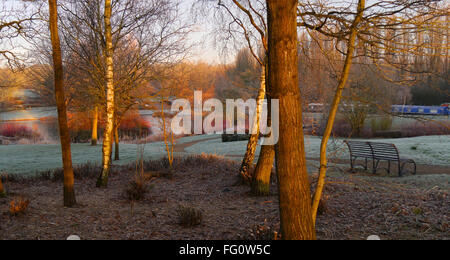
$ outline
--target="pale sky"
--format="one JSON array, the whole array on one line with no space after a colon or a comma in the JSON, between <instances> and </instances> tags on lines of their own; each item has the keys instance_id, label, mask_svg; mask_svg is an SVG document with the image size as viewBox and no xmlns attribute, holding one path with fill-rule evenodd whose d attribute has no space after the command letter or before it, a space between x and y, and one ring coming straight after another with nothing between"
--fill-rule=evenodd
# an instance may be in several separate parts
<instances>
[{"instance_id":1,"label":"pale sky","mask_svg":"<svg viewBox=\"0 0 450 260\"><path fill-rule=\"evenodd\" d=\"M199 43L193 50L192 57L192 61L203 61L209 63L228 63L229 59L220 54L220 51L215 48L213 42L213 37L211 34L213 30L212 28L214 25L212 19L205 19L211 22L198 22L194 27L194 32L190 37L192 42ZM192 17L191 11L192 5L196 0L181 0L182 4L182 10L186 10L184 13L184 19L191 21L196 18Z\"/></svg>"},{"instance_id":2,"label":"pale sky","mask_svg":"<svg viewBox=\"0 0 450 260\"><path fill-rule=\"evenodd\" d=\"M214 46L212 39L213 38L211 34L212 30L211 28L215 24L206 21L200 22L193 27L195 31L188 37L194 46L191 52L189 60L197 62L197 61L201 61L209 63L219 64L224 63L229 63L231 58L227 58L219 54L220 52ZM189 22L192 22L194 19L191 14L191 9L192 5L195 0L181 0L181 11L184 19ZM4 3L9 7L13 6L15 10L16 9L21 9L23 5L22 0L0 0ZM23 42L20 38L18 41Z\"/></svg>"}]
</instances>

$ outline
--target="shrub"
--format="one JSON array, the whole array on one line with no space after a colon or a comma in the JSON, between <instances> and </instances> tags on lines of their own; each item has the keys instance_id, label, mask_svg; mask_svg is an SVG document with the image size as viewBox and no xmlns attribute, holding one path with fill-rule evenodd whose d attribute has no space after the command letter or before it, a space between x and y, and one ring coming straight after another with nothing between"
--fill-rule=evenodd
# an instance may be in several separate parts
<instances>
[{"instance_id":1,"label":"shrub","mask_svg":"<svg viewBox=\"0 0 450 260\"><path fill-rule=\"evenodd\" d=\"M450 123L429 123L425 124L425 123L416 122L411 124L405 125L401 127L401 130L403 137L415 137L422 136L443 135L450 135Z\"/></svg>"},{"instance_id":2,"label":"shrub","mask_svg":"<svg viewBox=\"0 0 450 260\"><path fill-rule=\"evenodd\" d=\"M373 118L370 120L371 126L372 133L382 131L387 131L391 129L392 127L393 121L392 117L388 116L384 116L382 117L377 118Z\"/></svg>"},{"instance_id":3,"label":"shrub","mask_svg":"<svg viewBox=\"0 0 450 260\"><path fill-rule=\"evenodd\" d=\"M203 213L199 210L195 208L191 207L184 206L180 206L178 210L177 211L179 222L180 225L184 227L192 227L197 226L201 224L203 219Z\"/></svg>"},{"instance_id":4,"label":"shrub","mask_svg":"<svg viewBox=\"0 0 450 260\"><path fill-rule=\"evenodd\" d=\"M127 200L132 201L139 201L144 200L146 195L148 191L153 187L149 185L144 181L139 181L135 180L135 181L130 182L128 186L125 191L125 196Z\"/></svg>"},{"instance_id":5,"label":"shrub","mask_svg":"<svg viewBox=\"0 0 450 260\"><path fill-rule=\"evenodd\" d=\"M266 221L263 225L255 225L250 231L247 238L245 238L246 240L267 241L275 240L279 240L281 239L281 235L279 231L273 227L268 225Z\"/></svg>"},{"instance_id":6,"label":"shrub","mask_svg":"<svg viewBox=\"0 0 450 260\"><path fill-rule=\"evenodd\" d=\"M136 138L144 138L150 135L151 135L151 126L149 122L148 122L143 118L141 116L138 111L129 111L124 117L121 122L119 129L119 134L121 138L127 137Z\"/></svg>"},{"instance_id":7,"label":"shrub","mask_svg":"<svg viewBox=\"0 0 450 260\"><path fill-rule=\"evenodd\" d=\"M87 163L80 165L73 166L74 176L74 178L78 180L87 179L93 179L98 177L98 173L102 171L102 167L96 164L90 163L92 162L87 162ZM51 180L56 182L57 181L62 181L64 178L64 172L62 168L58 168L58 169L46 171L40 174L43 179Z\"/></svg>"},{"instance_id":8,"label":"shrub","mask_svg":"<svg viewBox=\"0 0 450 260\"><path fill-rule=\"evenodd\" d=\"M337 137L347 138L354 137L354 130L353 130L351 125L347 120L343 119L337 119L334 125L332 133L332 136ZM366 127L363 127L360 131L360 132L358 137L365 138L372 138L373 136L371 130ZM321 129L321 135L323 135L324 129Z\"/></svg>"},{"instance_id":9,"label":"shrub","mask_svg":"<svg viewBox=\"0 0 450 260\"><path fill-rule=\"evenodd\" d=\"M148 136L152 133L150 124L145 119L140 116L139 112L134 110L128 112L122 119L119 129L119 138L127 140L139 138L144 138ZM92 119L89 113L85 112L73 112L68 114L68 122L71 135L71 141L75 143L86 143L90 142L92 135ZM100 113L98 129L98 136L102 136L104 131L105 123Z\"/></svg>"},{"instance_id":10,"label":"shrub","mask_svg":"<svg viewBox=\"0 0 450 260\"><path fill-rule=\"evenodd\" d=\"M0 198L6 197L6 191L4 190L2 180L0 175Z\"/></svg>"},{"instance_id":11,"label":"shrub","mask_svg":"<svg viewBox=\"0 0 450 260\"><path fill-rule=\"evenodd\" d=\"M86 112L68 112L68 126L70 130L71 142L76 143L84 143L89 142L91 138L92 124L92 120L90 116L90 113Z\"/></svg>"},{"instance_id":12,"label":"shrub","mask_svg":"<svg viewBox=\"0 0 450 260\"><path fill-rule=\"evenodd\" d=\"M8 123L0 126L0 136L2 136L12 138L36 139L40 138L40 134L36 131L27 126L13 123Z\"/></svg>"},{"instance_id":13,"label":"shrub","mask_svg":"<svg viewBox=\"0 0 450 260\"><path fill-rule=\"evenodd\" d=\"M10 215L15 216L23 214L25 214L27 210L30 203L31 202L27 199L22 198L24 197L18 197L20 198L16 198L10 202L10 207L9 211Z\"/></svg>"},{"instance_id":14,"label":"shrub","mask_svg":"<svg viewBox=\"0 0 450 260\"><path fill-rule=\"evenodd\" d=\"M328 200L329 196L324 195L321 199L321 201L320 201L317 214L321 216L321 215L325 215L327 213L328 209Z\"/></svg>"}]
</instances>

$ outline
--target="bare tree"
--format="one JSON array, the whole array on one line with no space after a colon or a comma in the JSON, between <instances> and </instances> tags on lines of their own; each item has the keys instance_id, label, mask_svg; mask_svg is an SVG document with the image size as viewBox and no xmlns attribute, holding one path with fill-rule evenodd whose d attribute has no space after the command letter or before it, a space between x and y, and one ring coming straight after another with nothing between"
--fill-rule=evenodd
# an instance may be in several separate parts
<instances>
[{"instance_id":1,"label":"bare tree","mask_svg":"<svg viewBox=\"0 0 450 260\"><path fill-rule=\"evenodd\" d=\"M252 120L253 124L251 127L252 132L240 169L240 176L243 183L249 183L258 182L260 185L252 185L254 194L266 194L269 189L269 182L262 181L261 175L268 171L271 172L273 163L273 158L267 158L266 155L270 155L274 147L268 146L263 146L261 154L265 157L260 157L258 162L260 166L252 173L256 150L258 144L260 128L260 121L263 101L266 96L269 96L266 90L267 58L266 60L268 46L267 41L266 7L264 1L241 1L237 0L225 1L220 1L209 1L217 4L218 8L215 17L223 26L216 32L217 40L222 42L223 49L227 49L228 44L243 44L247 45L253 57L261 67L260 85L257 94L257 108L255 116Z\"/></svg>"},{"instance_id":2,"label":"bare tree","mask_svg":"<svg viewBox=\"0 0 450 260\"><path fill-rule=\"evenodd\" d=\"M379 1L366 6L365 1L359 1L356 11L351 10L353 5L339 6L328 6L318 1L300 1L298 13L300 21L297 25L309 31L315 31L334 40L336 50L342 54L344 62L329 62L334 66L333 70L337 71L336 67L342 67L342 72L337 74L338 84L328 117L328 121L322 142L319 178L318 184L313 202L313 217L315 222L325 179L327 168L327 145L331 134L342 97L343 91L347 85L353 63L357 61L359 65L369 64L375 67L380 71L379 75L391 82L395 81L391 76L394 69L412 72L412 67L406 63L410 56L415 54L414 50L423 47L420 39L405 41L407 35L412 35L423 30L423 26L431 26L429 22L438 17L446 16L449 12L445 8L441 10L433 2L417 0L419 1ZM372 101L365 102L360 98L357 104L360 109L354 109L352 116L357 116L355 122L364 119L363 115L367 113L367 104ZM402 65L396 57L402 57ZM397 79L397 82L404 82L404 79ZM436 28L432 26L428 28Z\"/></svg>"},{"instance_id":3,"label":"bare tree","mask_svg":"<svg viewBox=\"0 0 450 260\"><path fill-rule=\"evenodd\" d=\"M49 0L49 10L50 18L49 23L53 53L53 61L55 84L55 95L58 113L58 121L62 154L64 174L64 207L73 207L76 203L74 187L74 176L72 164L71 149L70 136L67 121L67 115L65 97L64 91L62 53L61 54L60 40L58 30L58 21L57 0Z\"/></svg>"},{"instance_id":4,"label":"bare tree","mask_svg":"<svg viewBox=\"0 0 450 260\"><path fill-rule=\"evenodd\" d=\"M105 60L106 74L105 78L106 80L105 84L106 92L106 112L107 120L103 143L102 172L97 181L97 187L107 187L111 161L112 145L112 141L114 126L115 101L114 80L113 46L111 21L112 9L111 0L105 0L104 18L105 26L104 24L105 34Z\"/></svg>"},{"instance_id":5,"label":"bare tree","mask_svg":"<svg viewBox=\"0 0 450 260\"><path fill-rule=\"evenodd\" d=\"M313 221L316 221L317 212L320 202L323 189L325 182L325 176L327 168L327 149L328 143L334 124L340 101L341 101L342 95L343 90L347 83L355 49L356 40L359 26L363 16L365 7L365 0L359 0L357 14L353 23L350 28L351 34L349 38L347 55L343 71L341 75L334 99L329 113L329 117L327 125L325 132L323 136L321 148L320 153L320 168L319 179L316 191L316 194L313 200Z\"/></svg>"},{"instance_id":6,"label":"bare tree","mask_svg":"<svg viewBox=\"0 0 450 260\"><path fill-rule=\"evenodd\" d=\"M23 0L20 8L16 5L12 6L4 1L0 5L0 61L2 60L12 68L18 67L23 59L22 55L17 51L12 50L13 47L18 47L16 39L26 37L30 30L32 22L36 19L36 13L30 10L28 2L34 2Z\"/></svg>"},{"instance_id":7,"label":"bare tree","mask_svg":"<svg viewBox=\"0 0 450 260\"><path fill-rule=\"evenodd\" d=\"M278 1L274 0L267 0L268 12L268 42L269 49L268 62L269 70L268 85L273 98L280 100L280 140L275 147L279 188L281 229L283 239L290 240L311 240L316 238L312 217L310 188L307 171L302 120L302 114L300 90L298 86L297 9L297 0Z\"/></svg>"},{"instance_id":8,"label":"bare tree","mask_svg":"<svg viewBox=\"0 0 450 260\"><path fill-rule=\"evenodd\" d=\"M128 0L126 1L111 1L111 29L112 47L114 70L114 118L113 137L104 141L110 141L116 145L115 159L119 159L118 148L118 130L125 114L149 95L148 87L155 74L154 69L159 64L175 64L186 56L190 47L186 42L186 36L191 32L190 25L180 21L178 2L149 0L144 1ZM86 75L88 82L77 83L80 88L76 94L82 100L92 100L90 110L105 109L106 77L105 48L106 36L104 28L102 0L91 1L85 0L79 1L65 0L62 8L64 11L61 19L65 30L64 37L66 50L70 54L66 60L66 66L71 67L72 77L75 81L80 81L80 75ZM94 129L96 120L94 115L92 124ZM91 140L95 140L95 129Z\"/></svg>"}]
</instances>

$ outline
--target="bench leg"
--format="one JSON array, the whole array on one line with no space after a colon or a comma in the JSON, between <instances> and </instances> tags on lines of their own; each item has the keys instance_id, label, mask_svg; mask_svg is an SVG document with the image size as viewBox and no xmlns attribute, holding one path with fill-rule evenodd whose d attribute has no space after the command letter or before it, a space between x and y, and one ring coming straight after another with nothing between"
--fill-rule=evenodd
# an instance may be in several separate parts
<instances>
[{"instance_id":1,"label":"bench leg","mask_svg":"<svg viewBox=\"0 0 450 260\"><path fill-rule=\"evenodd\" d=\"M399 164L399 176L401 177L403 176L403 172L404 168L408 163L413 164L414 168L413 175L416 175L417 173L417 166L416 162L407 162L400 166L400 161Z\"/></svg>"},{"instance_id":2,"label":"bench leg","mask_svg":"<svg viewBox=\"0 0 450 260\"><path fill-rule=\"evenodd\" d=\"M391 161L388 161L388 174L392 173L391 172Z\"/></svg>"},{"instance_id":3,"label":"bench leg","mask_svg":"<svg viewBox=\"0 0 450 260\"><path fill-rule=\"evenodd\" d=\"M377 174L378 167L380 162L380 160L375 160L374 158L373 165L374 168L373 169L373 174Z\"/></svg>"},{"instance_id":4,"label":"bench leg","mask_svg":"<svg viewBox=\"0 0 450 260\"><path fill-rule=\"evenodd\" d=\"M350 158L351 169L353 172L354 168L354 163L352 155Z\"/></svg>"}]
</instances>

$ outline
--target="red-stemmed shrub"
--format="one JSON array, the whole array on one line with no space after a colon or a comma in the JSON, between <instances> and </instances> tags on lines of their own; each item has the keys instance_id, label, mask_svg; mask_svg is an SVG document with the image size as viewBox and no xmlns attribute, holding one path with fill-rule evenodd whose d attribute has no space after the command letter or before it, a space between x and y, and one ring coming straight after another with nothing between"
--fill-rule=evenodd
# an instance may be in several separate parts
<instances>
[{"instance_id":1,"label":"red-stemmed shrub","mask_svg":"<svg viewBox=\"0 0 450 260\"><path fill-rule=\"evenodd\" d=\"M0 136L2 136L12 138L16 138L35 139L40 137L39 133L31 128L27 126L14 123L7 123L0 126Z\"/></svg>"},{"instance_id":2,"label":"red-stemmed shrub","mask_svg":"<svg viewBox=\"0 0 450 260\"><path fill-rule=\"evenodd\" d=\"M138 129L148 129L151 127L150 123L143 119L138 112L139 111L131 111L126 114L122 120L120 125L119 130L124 131L130 131Z\"/></svg>"}]
</instances>

